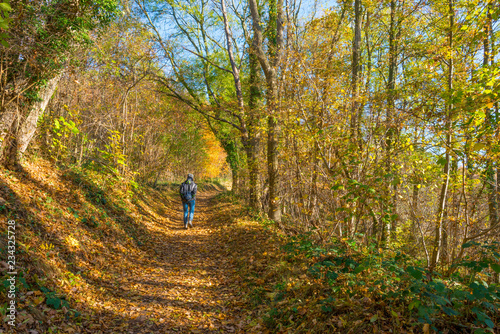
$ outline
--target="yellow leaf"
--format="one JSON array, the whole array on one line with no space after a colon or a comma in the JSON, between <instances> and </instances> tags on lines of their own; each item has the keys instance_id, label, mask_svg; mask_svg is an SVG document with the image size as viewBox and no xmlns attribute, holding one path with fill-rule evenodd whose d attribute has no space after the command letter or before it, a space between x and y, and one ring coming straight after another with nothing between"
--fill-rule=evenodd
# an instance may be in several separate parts
<instances>
[{"instance_id":1,"label":"yellow leaf","mask_svg":"<svg viewBox=\"0 0 500 334\"><path fill-rule=\"evenodd\" d=\"M44 301L44 296L40 296L40 297L34 299L34 304L37 306Z\"/></svg>"},{"instance_id":2,"label":"yellow leaf","mask_svg":"<svg viewBox=\"0 0 500 334\"><path fill-rule=\"evenodd\" d=\"M478 151L482 150L486 148L486 145L482 143L475 143L473 147L473 151Z\"/></svg>"}]
</instances>

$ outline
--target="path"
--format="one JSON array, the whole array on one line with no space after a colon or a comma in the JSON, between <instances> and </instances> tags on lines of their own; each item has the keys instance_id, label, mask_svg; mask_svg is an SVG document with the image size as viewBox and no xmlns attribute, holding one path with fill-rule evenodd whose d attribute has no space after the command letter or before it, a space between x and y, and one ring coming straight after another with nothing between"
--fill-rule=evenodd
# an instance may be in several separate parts
<instances>
[{"instance_id":1,"label":"path","mask_svg":"<svg viewBox=\"0 0 500 334\"><path fill-rule=\"evenodd\" d=\"M168 213L163 213L164 221L154 221L149 224L150 243L144 247L145 255L140 257L132 254L126 259L121 258L107 268L107 275L98 282L103 294L100 299L106 304L99 308L109 309L109 314L98 310L96 318L111 320L96 324L93 320L83 323L89 333L105 332L122 333L221 333L244 332L241 328L244 324L240 308L242 305L240 293L231 281L235 276L235 268L231 261L228 245L220 240L222 230L231 220L229 209L216 204L214 197L218 192L213 191L198 195L193 229L183 230L181 221L182 209L180 205Z\"/></svg>"}]
</instances>

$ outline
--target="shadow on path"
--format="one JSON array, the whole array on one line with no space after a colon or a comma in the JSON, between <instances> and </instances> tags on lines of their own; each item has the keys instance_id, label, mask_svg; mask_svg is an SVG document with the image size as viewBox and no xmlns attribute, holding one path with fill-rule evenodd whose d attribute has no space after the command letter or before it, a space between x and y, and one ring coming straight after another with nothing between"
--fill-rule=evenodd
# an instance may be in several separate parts
<instances>
[{"instance_id":1,"label":"shadow on path","mask_svg":"<svg viewBox=\"0 0 500 334\"><path fill-rule=\"evenodd\" d=\"M225 244L220 242L219 236L222 228L231 222L230 210L216 206L215 198L216 190L198 195L193 228L185 230L182 224L182 208L180 202L171 201L163 214L164 221L153 220L147 232L150 239L147 249L141 248L144 252L135 262L127 261L108 267L105 277L98 280L86 277L95 286L100 286L103 291L103 295L113 299L108 311L94 309L96 318L110 319L105 326L89 321L84 324L87 333L109 332L120 333L226 333L243 332L241 328L243 323L239 291L230 285L235 270L230 257L230 251Z\"/></svg>"}]
</instances>

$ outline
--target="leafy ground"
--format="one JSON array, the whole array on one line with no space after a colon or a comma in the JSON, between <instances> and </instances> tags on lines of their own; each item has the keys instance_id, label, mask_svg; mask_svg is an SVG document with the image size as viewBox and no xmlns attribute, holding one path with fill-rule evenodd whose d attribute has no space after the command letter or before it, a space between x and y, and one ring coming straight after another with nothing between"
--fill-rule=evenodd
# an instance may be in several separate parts
<instances>
[{"instance_id":1,"label":"leafy ground","mask_svg":"<svg viewBox=\"0 0 500 334\"><path fill-rule=\"evenodd\" d=\"M2 172L1 196L5 201L2 214L2 258L6 260L6 219L15 219L17 224L18 272L22 273L18 280L18 332L43 333L224 333L247 331L250 325L258 332L258 325L246 304L243 290L239 289L236 262L241 255L251 263L252 255L242 253L247 245L265 250L266 240L248 227L238 228L238 234L233 234L241 208L228 202L229 198L214 186L203 185L197 200L194 229L182 230L181 207L173 188L168 187L158 190L122 185L119 179L113 180L97 173L51 168L49 164L39 161L20 172ZM4 289L1 302L3 316L7 301ZM6 332L15 332L5 321L2 328Z\"/></svg>"},{"instance_id":2,"label":"leafy ground","mask_svg":"<svg viewBox=\"0 0 500 334\"><path fill-rule=\"evenodd\" d=\"M193 229L183 230L181 220L181 210L176 187L168 185L155 189L111 176L93 165L85 169L53 168L49 162L39 160L25 163L25 169L17 172L0 171L0 276L0 311L4 320L0 327L0 332L11 333L352 333L493 333L497 330L500 293L495 285L487 286L482 269L495 264L487 259L464 263L467 280L436 278L429 281L418 262L397 252L367 247L352 240L337 240L320 248L312 241L314 234L287 238L264 220L259 222L249 218L243 206L228 192L212 184L200 184ZM7 300L7 222L10 218L16 221L18 326L15 330L5 322ZM498 250L496 245L483 245L486 254L492 254L488 247Z\"/></svg>"}]
</instances>

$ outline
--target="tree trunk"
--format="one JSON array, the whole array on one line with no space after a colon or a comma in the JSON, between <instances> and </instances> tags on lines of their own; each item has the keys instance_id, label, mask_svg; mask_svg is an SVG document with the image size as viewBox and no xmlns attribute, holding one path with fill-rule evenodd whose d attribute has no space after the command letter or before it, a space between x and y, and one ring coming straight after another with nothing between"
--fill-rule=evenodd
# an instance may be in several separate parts
<instances>
[{"instance_id":1,"label":"tree trunk","mask_svg":"<svg viewBox=\"0 0 500 334\"><path fill-rule=\"evenodd\" d=\"M498 186L497 174L495 170L495 166L494 159L488 158L486 165L486 174L488 190L488 202L490 226L493 226L497 224L499 219L498 214L498 204L497 200ZM486 67L490 65L490 58L492 66L494 63L494 57L491 57L490 42L490 37L492 34L492 5L490 0L487 6L488 15L487 13L484 29L483 50L483 66ZM486 107L486 119L490 128L491 133L488 136L489 146L491 146L491 139L495 134L494 130L496 127L494 115L492 115L491 108Z\"/></svg>"},{"instance_id":2,"label":"tree trunk","mask_svg":"<svg viewBox=\"0 0 500 334\"><path fill-rule=\"evenodd\" d=\"M268 167L269 189L269 218L280 223L281 219L280 199L278 188L279 187L278 164L278 125L276 116L273 114L268 115L268 138L267 153ZM270 103L270 111L275 111L275 103Z\"/></svg>"},{"instance_id":3,"label":"tree trunk","mask_svg":"<svg viewBox=\"0 0 500 334\"><path fill-rule=\"evenodd\" d=\"M31 107L29 112L21 127L19 135L19 153L23 154L26 150L34 135L36 131L39 118L44 113L45 109L49 102L53 94L57 87L59 81L62 75L62 73L49 80L45 87L44 87L39 91L39 95L40 101L35 102Z\"/></svg>"},{"instance_id":4,"label":"tree trunk","mask_svg":"<svg viewBox=\"0 0 500 334\"><path fill-rule=\"evenodd\" d=\"M16 113L12 122L10 128L7 132L4 138L2 155L0 158L0 164L7 169L12 170L16 170L19 166L18 153L18 145L19 121L20 117L19 113Z\"/></svg>"},{"instance_id":5,"label":"tree trunk","mask_svg":"<svg viewBox=\"0 0 500 334\"><path fill-rule=\"evenodd\" d=\"M359 87L359 77L361 69L360 53L361 31L361 0L355 0L354 5L354 33L352 55L352 67L351 88L352 92L351 111L351 122L350 126L351 134L351 139L356 142L360 132Z\"/></svg>"},{"instance_id":6,"label":"tree trunk","mask_svg":"<svg viewBox=\"0 0 500 334\"><path fill-rule=\"evenodd\" d=\"M418 203L419 189L417 184L414 184L413 187L412 195L411 216L411 222L410 237L412 241L416 240L417 231L417 227L419 216Z\"/></svg>"},{"instance_id":7,"label":"tree trunk","mask_svg":"<svg viewBox=\"0 0 500 334\"><path fill-rule=\"evenodd\" d=\"M494 67L495 65L495 58L496 54L495 43L495 35L493 34L492 23L493 22L492 17L493 5L492 1L489 1L488 6L488 11L489 31L491 35L491 66ZM494 196L494 200L496 204L496 218L497 216L496 224L500 223L499 222L498 211L498 204L500 200L499 181L500 177L500 171L498 167L498 160L493 169L496 176L494 181L495 189ZM500 131L498 126L499 112L499 103L495 102L495 120L497 120L494 136L499 139ZM494 273L493 277L493 281L498 284L500 284L500 273Z\"/></svg>"},{"instance_id":8,"label":"tree trunk","mask_svg":"<svg viewBox=\"0 0 500 334\"><path fill-rule=\"evenodd\" d=\"M268 55L264 52L263 43L263 35L260 21L260 17L256 0L249 0L249 4L252 18L252 23L255 41L255 53L264 72L266 78L268 121L268 143L267 147L269 194L269 218L277 222L281 222L281 210L279 193L278 189L279 185L278 162L278 140L279 130L277 114L278 101L277 92L277 72L280 56L280 51L283 44L283 0L271 0L269 3L269 26L267 31L269 35Z\"/></svg>"},{"instance_id":9,"label":"tree trunk","mask_svg":"<svg viewBox=\"0 0 500 334\"><path fill-rule=\"evenodd\" d=\"M248 127L247 157L247 161L249 172L249 203L251 208L255 211L259 211L259 205L258 200L259 188L258 181L259 171L258 156L260 140L259 132L258 115L259 101L261 97L261 88L258 70L258 60L252 47L249 53L249 83L250 87L249 98Z\"/></svg>"},{"instance_id":10,"label":"tree trunk","mask_svg":"<svg viewBox=\"0 0 500 334\"><path fill-rule=\"evenodd\" d=\"M488 203L490 227L493 227L499 223L499 187L498 183L499 179L499 172L497 164L494 159L490 158L487 161L486 174L488 189ZM492 1L490 0L487 6L487 13L485 26L483 66L487 66L489 65L494 69L495 63L495 49L492 12L493 12ZM499 130L497 125L498 119L498 102L494 104L493 115L491 109L487 107L486 114L486 119L491 130L490 136L497 138ZM500 274L495 272L494 271L492 279L493 283L500 283Z\"/></svg>"},{"instance_id":11,"label":"tree trunk","mask_svg":"<svg viewBox=\"0 0 500 334\"><path fill-rule=\"evenodd\" d=\"M236 170L232 170L232 183L231 192L234 194L238 194L239 190L239 175L237 170L235 169Z\"/></svg>"},{"instance_id":12,"label":"tree trunk","mask_svg":"<svg viewBox=\"0 0 500 334\"><path fill-rule=\"evenodd\" d=\"M319 153L319 149L318 145L315 141L314 144L312 162L312 171L311 182L309 192L309 198L308 209L310 213L310 216L313 221L319 219L318 208L317 201L318 203L318 188L317 183L318 185L319 163L319 159L318 157Z\"/></svg>"},{"instance_id":13,"label":"tree trunk","mask_svg":"<svg viewBox=\"0 0 500 334\"><path fill-rule=\"evenodd\" d=\"M394 118L395 112L395 99L394 95L395 85L395 80L397 68L396 32L396 0L391 0L390 7L389 48L389 65L388 72L387 95L386 124L386 174L391 175L389 179L390 181L387 187L387 207L386 209L389 215L390 227L390 237L391 241L396 241L396 236L397 220L392 216L396 215L396 199L397 185L395 181L394 154L394 145L396 132L395 129L395 122ZM393 189L391 191L391 184Z\"/></svg>"},{"instance_id":14,"label":"tree trunk","mask_svg":"<svg viewBox=\"0 0 500 334\"><path fill-rule=\"evenodd\" d=\"M0 156L2 156L5 149L6 148L7 138L10 134L13 122L15 121L18 116L18 112L17 108L15 104L11 104L2 110L0 117L0 137L4 139L2 143L0 143Z\"/></svg>"},{"instance_id":15,"label":"tree trunk","mask_svg":"<svg viewBox=\"0 0 500 334\"><path fill-rule=\"evenodd\" d=\"M232 38L232 34L229 25L226 12L225 1L221 0L221 5L223 17L224 25L224 29L226 37L227 47L228 56L230 61L236 94L238 102L238 106L241 113L244 114L244 104L242 91L240 77L239 73L239 69L236 64L233 53Z\"/></svg>"},{"instance_id":16,"label":"tree trunk","mask_svg":"<svg viewBox=\"0 0 500 334\"><path fill-rule=\"evenodd\" d=\"M429 270L432 272L439 261L443 239L443 220L446 208L447 196L450 177L451 156L450 155L451 146L452 126L451 122L453 107L452 100L453 78L454 66L453 59L453 41L454 15L453 0L449 0L449 25L448 46L449 50L448 69L447 81L448 89L446 122L446 138L445 147L446 151L445 156L445 163L443 171L443 179L436 216L435 234L431 259L431 263L429 265Z\"/></svg>"}]
</instances>

